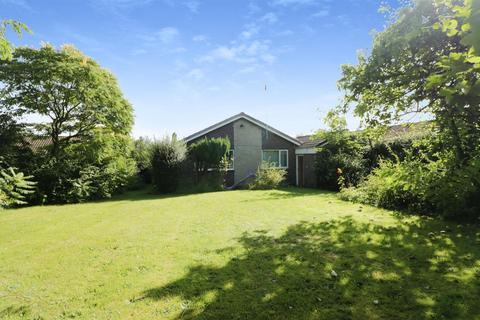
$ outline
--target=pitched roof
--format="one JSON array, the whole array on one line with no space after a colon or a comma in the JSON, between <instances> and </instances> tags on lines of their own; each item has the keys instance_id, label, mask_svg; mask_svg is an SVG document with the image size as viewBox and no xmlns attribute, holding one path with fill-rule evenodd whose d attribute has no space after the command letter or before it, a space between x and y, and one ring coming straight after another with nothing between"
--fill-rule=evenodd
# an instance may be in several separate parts
<instances>
[{"instance_id":1,"label":"pitched roof","mask_svg":"<svg viewBox=\"0 0 480 320\"><path fill-rule=\"evenodd\" d=\"M188 142L204 135L216 129L233 122L240 119L244 119L283 138L286 140L291 142L298 146L302 144L300 141L270 126L265 123L250 116L242 112L238 114L224 120L206 128L191 135L184 138L185 141Z\"/></svg>"},{"instance_id":2,"label":"pitched roof","mask_svg":"<svg viewBox=\"0 0 480 320\"><path fill-rule=\"evenodd\" d=\"M36 152L51 146L53 143L51 137L34 136L30 136L30 137L25 138L25 142L28 147L33 151ZM77 142L81 139L74 137L69 141L70 143ZM67 138L68 137L62 136L60 136L60 141L65 138Z\"/></svg>"},{"instance_id":3,"label":"pitched roof","mask_svg":"<svg viewBox=\"0 0 480 320\"><path fill-rule=\"evenodd\" d=\"M303 136L297 136L297 140L298 140L302 143L301 146L303 148L314 148L319 146L325 143L326 141L325 139L319 138L315 138L315 136L311 135L307 135Z\"/></svg>"},{"instance_id":4,"label":"pitched roof","mask_svg":"<svg viewBox=\"0 0 480 320\"><path fill-rule=\"evenodd\" d=\"M52 145L52 139L49 137L28 137L24 140L30 148L34 151L38 151L41 149L43 149Z\"/></svg>"}]
</instances>

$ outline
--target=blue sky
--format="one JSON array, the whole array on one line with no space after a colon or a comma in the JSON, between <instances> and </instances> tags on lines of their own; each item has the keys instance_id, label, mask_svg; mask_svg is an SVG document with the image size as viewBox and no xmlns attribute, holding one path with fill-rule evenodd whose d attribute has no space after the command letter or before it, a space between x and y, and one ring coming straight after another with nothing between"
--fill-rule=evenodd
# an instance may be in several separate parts
<instances>
[{"instance_id":1,"label":"blue sky","mask_svg":"<svg viewBox=\"0 0 480 320\"><path fill-rule=\"evenodd\" d=\"M291 135L308 134L324 126L322 119L327 111L336 104L340 95L336 87L342 64L355 62L358 49L368 50L372 43L371 30L382 30L385 20L378 11L380 0L150 0L0 0L0 19L7 18L21 20L35 32L13 43L39 47L42 41L58 45L65 43L73 44L115 74L124 93L135 109L134 135L162 136L175 131L181 136L185 136L232 115L243 111ZM354 129L359 122L349 117L349 126Z\"/></svg>"}]
</instances>

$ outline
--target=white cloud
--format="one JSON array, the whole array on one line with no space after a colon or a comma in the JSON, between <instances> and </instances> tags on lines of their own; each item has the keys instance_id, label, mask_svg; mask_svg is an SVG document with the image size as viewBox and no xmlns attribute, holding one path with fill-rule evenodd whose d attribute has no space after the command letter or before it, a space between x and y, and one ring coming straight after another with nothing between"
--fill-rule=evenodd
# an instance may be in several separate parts
<instances>
[{"instance_id":1,"label":"white cloud","mask_svg":"<svg viewBox=\"0 0 480 320\"><path fill-rule=\"evenodd\" d=\"M179 32L176 28L170 27L164 27L156 33L156 35L161 42L166 43L172 42L179 34Z\"/></svg>"},{"instance_id":2,"label":"white cloud","mask_svg":"<svg viewBox=\"0 0 480 320\"><path fill-rule=\"evenodd\" d=\"M261 11L261 8L254 2L249 2L248 7L248 11L250 15L253 15Z\"/></svg>"},{"instance_id":3,"label":"white cloud","mask_svg":"<svg viewBox=\"0 0 480 320\"><path fill-rule=\"evenodd\" d=\"M273 24L277 22L278 20L278 18L276 14L272 12L269 12L260 18L260 21L270 23L268 24Z\"/></svg>"},{"instance_id":4,"label":"white cloud","mask_svg":"<svg viewBox=\"0 0 480 320\"><path fill-rule=\"evenodd\" d=\"M148 51L145 49L137 49L133 50L131 54L134 55L139 55L146 54Z\"/></svg>"},{"instance_id":5,"label":"white cloud","mask_svg":"<svg viewBox=\"0 0 480 320\"><path fill-rule=\"evenodd\" d=\"M141 6L148 4L154 1L155 0L90 0L90 3L94 6L100 6L105 8L106 7L112 9L124 9L132 7Z\"/></svg>"},{"instance_id":6,"label":"white cloud","mask_svg":"<svg viewBox=\"0 0 480 320\"><path fill-rule=\"evenodd\" d=\"M270 52L270 42L265 40L262 41L256 40L248 43L236 44L229 46L220 46L211 51L207 54L199 58L197 62L206 62L210 63L221 60L230 61L243 64L253 64L262 63L271 64L275 62L276 58L274 54Z\"/></svg>"},{"instance_id":7,"label":"white cloud","mask_svg":"<svg viewBox=\"0 0 480 320\"><path fill-rule=\"evenodd\" d=\"M259 31L259 27L254 23L250 23L248 24L247 24L242 32L241 31L240 37L243 39L247 40L258 34Z\"/></svg>"},{"instance_id":8,"label":"white cloud","mask_svg":"<svg viewBox=\"0 0 480 320\"><path fill-rule=\"evenodd\" d=\"M206 55L200 58L199 61L202 62L212 62L216 60L233 60L236 56L237 52L237 48L233 47L219 46Z\"/></svg>"},{"instance_id":9,"label":"white cloud","mask_svg":"<svg viewBox=\"0 0 480 320\"><path fill-rule=\"evenodd\" d=\"M142 39L150 43L159 42L163 44L167 44L172 42L179 36L179 32L176 28L172 27L164 27L158 31L151 34L142 36Z\"/></svg>"},{"instance_id":10,"label":"white cloud","mask_svg":"<svg viewBox=\"0 0 480 320\"><path fill-rule=\"evenodd\" d=\"M197 35L192 38L192 40L195 42L207 42L208 38L206 35Z\"/></svg>"},{"instance_id":11,"label":"white cloud","mask_svg":"<svg viewBox=\"0 0 480 320\"><path fill-rule=\"evenodd\" d=\"M253 65L251 66L250 66L240 69L238 73L243 74L249 73L253 73L253 72L257 71L258 67L257 65Z\"/></svg>"},{"instance_id":12,"label":"white cloud","mask_svg":"<svg viewBox=\"0 0 480 320\"><path fill-rule=\"evenodd\" d=\"M199 80L204 78L204 73L202 69L196 68L194 69L193 69L189 72L188 72L186 76L189 78L192 78L196 80Z\"/></svg>"},{"instance_id":13,"label":"white cloud","mask_svg":"<svg viewBox=\"0 0 480 320\"><path fill-rule=\"evenodd\" d=\"M24 9L30 10L31 8L27 1L25 0L0 0L0 4L10 5L14 5L20 7Z\"/></svg>"},{"instance_id":14,"label":"white cloud","mask_svg":"<svg viewBox=\"0 0 480 320\"><path fill-rule=\"evenodd\" d=\"M271 5L276 6L292 6L305 5L309 5L317 3L317 0L274 0L270 2Z\"/></svg>"},{"instance_id":15,"label":"white cloud","mask_svg":"<svg viewBox=\"0 0 480 320\"><path fill-rule=\"evenodd\" d=\"M338 15L337 17L337 21L340 21L338 22L345 26L349 26L351 23L349 16L345 14L341 14L343 15Z\"/></svg>"},{"instance_id":16,"label":"white cloud","mask_svg":"<svg viewBox=\"0 0 480 320\"><path fill-rule=\"evenodd\" d=\"M187 52L187 49L183 47L177 47L175 48L171 50L170 49L170 53L182 53Z\"/></svg>"},{"instance_id":17,"label":"white cloud","mask_svg":"<svg viewBox=\"0 0 480 320\"><path fill-rule=\"evenodd\" d=\"M290 36L294 34L294 32L292 30L288 29L286 30L281 31L275 34L278 36Z\"/></svg>"},{"instance_id":18,"label":"white cloud","mask_svg":"<svg viewBox=\"0 0 480 320\"><path fill-rule=\"evenodd\" d=\"M320 18L328 16L330 12L329 11L329 10L324 9L319 11L311 15L312 18Z\"/></svg>"},{"instance_id":19,"label":"white cloud","mask_svg":"<svg viewBox=\"0 0 480 320\"><path fill-rule=\"evenodd\" d=\"M276 61L276 57L273 55L269 53L268 53L261 55L261 59L268 64L272 64Z\"/></svg>"},{"instance_id":20,"label":"white cloud","mask_svg":"<svg viewBox=\"0 0 480 320\"><path fill-rule=\"evenodd\" d=\"M192 1L188 1L184 2L184 5L193 13L198 13L198 9L200 5L200 3L199 1L191 0Z\"/></svg>"}]
</instances>

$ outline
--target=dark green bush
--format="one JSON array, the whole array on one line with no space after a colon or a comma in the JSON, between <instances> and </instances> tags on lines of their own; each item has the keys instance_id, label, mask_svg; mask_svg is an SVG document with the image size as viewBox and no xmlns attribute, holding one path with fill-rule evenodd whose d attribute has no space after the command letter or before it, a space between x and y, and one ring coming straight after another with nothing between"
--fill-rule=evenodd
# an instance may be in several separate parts
<instances>
[{"instance_id":1,"label":"dark green bush","mask_svg":"<svg viewBox=\"0 0 480 320\"><path fill-rule=\"evenodd\" d=\"M153 185L158 192L165 193L173 192L177 190L180 178L180 171L182 163L186 157L187 150L185 142L181 140L177 140L175 133L171 138L167 136L161 140L156 142L152 150L152 156L151 160Z\"/></svg>"},{"instance_id":2,"label":"dark green bush","mask_svg":"<svg viewBox=\"0 0 480 320\"><path fill-rule=\"evenodd\" d=\"M188 155L193 164L195 173L195 183L200 183L202 179L206 178L208 176L212 176L211 172L217 172L219 173L214 175L218 177L218 183L223 184L223 177L227 167L228 162L227 155L230 149L230 142L228 138L205 138L189 146Z\"/></svg>"},{"instance_id":3,"label":"dark green bush","mask_svg":"<svg viewBox=\"0 0 480 320\"><path fill-rule=\"evenodd\" d=\"M347 186L356 186L367 173L366 163L363 156L366 145L366 141L362 140L358 135L343 130L334 132L323 132L320 136L328 142L318 149L316 161L316 171L318 187L331 190L340 190L339 179L341 177L342 185Z\"/></svg>"},{"instance_id":4,"label":"dark green bush","mask_svg":"<svg viewBox=\"0 0 480 320\"><path fill-rule=\"evenodd\" d=\"M137 167L139 176L144 183L149 184L152 182L152 165L151 167L152 152L155 142L147 137L141 137L134 141L134 147L133 156L136 162Z\"/></svg>"}]
</instances>

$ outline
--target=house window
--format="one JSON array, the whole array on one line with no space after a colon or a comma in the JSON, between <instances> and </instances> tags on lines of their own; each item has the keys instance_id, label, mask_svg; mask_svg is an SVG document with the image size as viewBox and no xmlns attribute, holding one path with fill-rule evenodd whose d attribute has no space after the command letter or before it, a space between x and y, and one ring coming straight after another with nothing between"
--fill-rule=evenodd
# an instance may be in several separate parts
<instances>
[{"instance_id":1,"label":"house window","mask_svg":"<svg viewBox=\"0 0 480 320\"><path fill-rule=\"evenodd\" d=\"M227 153L227 159L228 163L227 166L227 170L234 170L234 149L230 149Z\"/></svg>"},{"instance_id":2,"label":"house window","mask_svg":"<svg viewBox=\"0 0 480 320\"><path fill-rule=\"evenodd\" d=\"M288 168L288 150L263 150L262 153L262 161L267 162L272 165L276 167L283 168Z\"/></svg>"}]
</instances>

